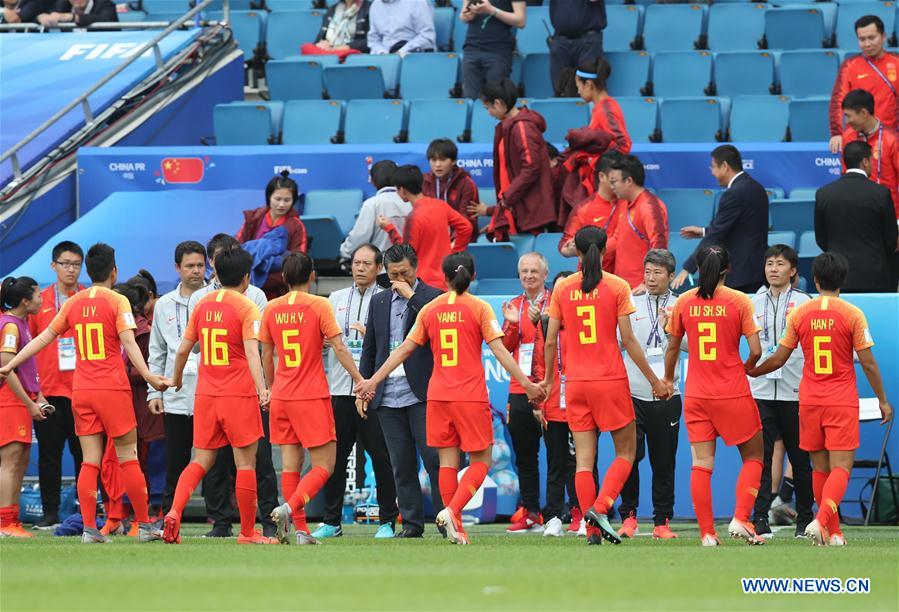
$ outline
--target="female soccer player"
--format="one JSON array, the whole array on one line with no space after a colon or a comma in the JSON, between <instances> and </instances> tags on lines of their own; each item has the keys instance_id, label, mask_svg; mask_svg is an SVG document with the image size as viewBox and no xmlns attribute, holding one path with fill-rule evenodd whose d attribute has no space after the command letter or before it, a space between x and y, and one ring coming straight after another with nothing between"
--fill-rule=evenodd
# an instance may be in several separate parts
<instances>
[{"instance_id":1,"label":"female soccer player","mask_svg":"<svg viewBox=\"0 0 899 612\"><path fill-rule=\"evenodd\" d=\"M436 517L437 527L445 529L451 543L468 544L469 540L460 519L463 508L482 484L490 466L493 438L492 419L481 356L482 342L486 342L499 362L522 386L531 401L538 402L545 400L544 391L526 376L502 343L502 331L489 305L466 291L476 272L471 254L464 252L450 255L444 259L442 266L450 291L436 298L420 311L415 326L404 341L373 376L356 386L357 396L366 401L373 397L376 387L416 349L429 342L434 356L434 367L428 390L426 419L427 444L438 449L440 466L439 485L445 507ZM462 479L458 480L460 450L469 453L470 464Z\"/></svg>"},{"instance_id":2,"label":"female soccer player","mask_svg":"<svg viewBox=\"0 0 899 612\"><path fill-rule=\"evenodd\" d=\"M753 367L761 355L759 332L751 300L743 293L724 286L725 277L730 269L729 255L722 246L707 246L700 249L697 258L700 276L699 287L685 292L676 302L667 327L670 338L665 358L665 382L673 381L681 340L687 334L689 365L684 396L684 417L692 452L691 493L703 547L721 545L714 527L711 491L711 481L717 436L730 446L737 445L744 463L737 480L734 516L728 528L730 535L753 545L765 544L749 520L758 490L763 466L763 443L759 411L752 397L745 372ZM746 336L751 351L745 363L741 363L739 348L741 336Z\"/></svg>"},{"instance_id":3,"label":"female soccer player","mask_svg":"<svg viewBox=\"0 0 899 612\"><path fill-rule=\"evenodd\" d=\"M32 437L32 420L44 420L51 409L39 391L36 362L32 357L17 367L0 389L0 537L32 537L31 533L24 530L19 520L19 499L23 477L29 463L29 453ZM42 303L39 286L34 279L27 277L9 277L4 280L0 289L0 308L3 312L0 316L0 365L6 365L22 346L31 340L27 317L39 313Z\"/></svg>"},{"instance_id":4,"label":"female soccer player","mask_svg":"<svg viewBox=\"0 0 899 612\"><path fill-rule=\"evenodd\" d=\"M576 447L576 463L575 486L579 504L589 526L587 544L601 544L603 539L618 545L622 541L609 522L607 515L630 473L636 452L635 416L625 366L619 350L616 331L620 332L622 344L652 386L655 395L666 398L673 394L673 388L659 380L650 367L632 331L629 316L634 311L628 283L617 276L603 272L601 265L607 238L604 230L595 226L585 226L577 232L574 240L581 270L558 283L551 299L545 350L546 364L557 360L557 345L561 328L565 375L560 380L561 393L565 396L569 424ZM606 472L598 497L593 474L597 441L597 430L611 432L617 457ZM546 367L543 389L552 389L555 369Z\"/></svg>"}]
</instances>

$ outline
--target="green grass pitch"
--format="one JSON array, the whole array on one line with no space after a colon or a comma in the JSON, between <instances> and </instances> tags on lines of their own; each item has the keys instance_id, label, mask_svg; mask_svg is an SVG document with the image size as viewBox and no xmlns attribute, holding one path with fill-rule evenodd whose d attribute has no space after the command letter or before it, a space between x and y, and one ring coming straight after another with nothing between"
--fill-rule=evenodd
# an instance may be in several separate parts
<instances>
[{"instance_id":1,"label":"green grass pitch","mask_svg":"<svg viewBox=\"0 0 899 612\"><path fill-rule=\"evenodd\" d=\"M847 548L814 548L806 541L792 539L792 529L781 531L769 545L753 548L731 539L716 549L701 548L693 525L675 525L682 537L674 541L657 541L640 536L616 546L587 547L583 539L503 534L504 525L470 527L471 547L448 545L430 526L424 540L373 540L374 527L349 526L344 537L325 541L322 546L237 546L235 539L211 541L196 537L204 528L186 524L181 546L139 545L127 537L117 537L112 545L83 546L77 538L57 538L42 534L29 541L0 540L0 610L261 610L652 610L898 610L899 528L846 528ZM743 594L740 577L869 577L869 594ZM726 534L726 524L718 525L719 534Z\"/></svg>"}]
</instances>

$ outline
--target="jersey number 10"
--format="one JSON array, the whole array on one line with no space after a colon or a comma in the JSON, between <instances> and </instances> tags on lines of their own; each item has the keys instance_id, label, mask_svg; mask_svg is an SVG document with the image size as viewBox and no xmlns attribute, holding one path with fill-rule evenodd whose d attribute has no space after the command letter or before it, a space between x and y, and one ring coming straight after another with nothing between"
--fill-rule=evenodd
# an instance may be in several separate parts
<instances>
[{"instance_id":1,"label":"jersey number 10","mask_svg":"<svg viewBox=\"0 0 899 612\"><path fill-rule=\"evenodd\" d=\"M79 323L75 325L78 342L79 351L81 359L89 361L96 360L104 360L106 357L102 323Z\"/></svg>"}]
</instances>

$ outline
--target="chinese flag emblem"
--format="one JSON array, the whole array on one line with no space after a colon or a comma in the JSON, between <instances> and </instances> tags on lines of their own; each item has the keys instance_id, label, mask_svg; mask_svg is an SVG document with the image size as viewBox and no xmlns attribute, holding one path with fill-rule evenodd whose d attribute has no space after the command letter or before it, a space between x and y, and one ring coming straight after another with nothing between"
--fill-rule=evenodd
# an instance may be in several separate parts
<instances>
[{"instance_id":1,"label":"chinese flag emblem","mask_svg":"<svg viewBox=\"0 0 899 612\"><path fill-rule=\"evenodd\" d=\"M204 161L200 158L195 158L164 158L161 163L162 173L163 179L168 183L197 183L202 180L204 172Z\"/></svg>"}]
</instances>

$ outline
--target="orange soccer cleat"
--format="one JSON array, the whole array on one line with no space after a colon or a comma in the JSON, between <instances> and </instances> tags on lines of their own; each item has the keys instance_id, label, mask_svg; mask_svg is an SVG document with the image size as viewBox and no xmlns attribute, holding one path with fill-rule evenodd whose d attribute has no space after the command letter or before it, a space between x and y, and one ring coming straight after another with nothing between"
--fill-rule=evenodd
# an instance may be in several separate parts
<instances>
[{"instance_id":1,"label":"orange soccer cleat","mask_svg":"<svg viewBox=\"0 0 899 612\"><path fill-rule=\"evenodd\" d=\"M679 537L678 534L673 532L670 528L668 519L666 519L665 524L661 525L655 526L652 533L653 539L675 539Z\"/></svg>"},{"instance_id":2,"label":"orange soccer cleat","mask_svg":"<svg viewBox=\"0 0 899 612\"><path fill-rule=\"evenodd\" d=\"M279 539L265 536L260 531L254 530L253 534L249 536L245 536L242 534L238 535L237 542L239 544L257 544L261 545L278 544L280 543Z\"/></svg>"},{"instance_id":3,"label":"orange soccer cleat","mask_svg":"<svg viewBox=\"0 0 899 612\"><path fill-rule=\"evenodd\" d=\"M15 522L7 525L0 529L0 537L27 538L31 538L35 535L29 532L30 531L25 530L21 523Z\"/></svg>"},{"instance_id":4,"label":"orange soccer cleat","mask_svg":"<svg viewBox=\"0 0 899 612\"><path fill-rule=\"evenodd\" d=\"M638 523L633 512L631 512L629 516L624 520L621 527L618 531L618 535L625 538L631 538L638 532Z\"/></svg>"}]
</instances>

